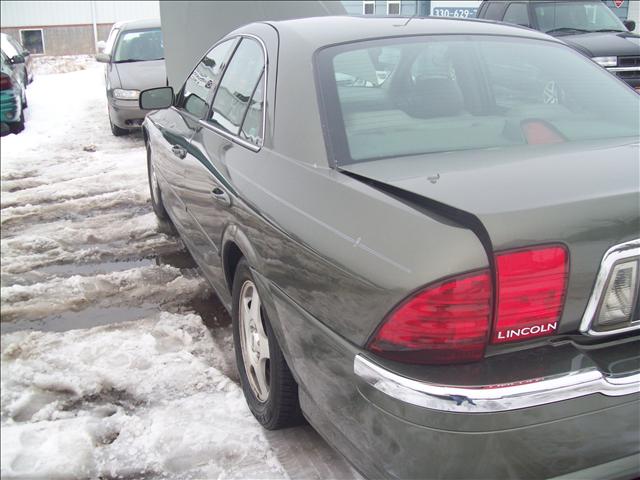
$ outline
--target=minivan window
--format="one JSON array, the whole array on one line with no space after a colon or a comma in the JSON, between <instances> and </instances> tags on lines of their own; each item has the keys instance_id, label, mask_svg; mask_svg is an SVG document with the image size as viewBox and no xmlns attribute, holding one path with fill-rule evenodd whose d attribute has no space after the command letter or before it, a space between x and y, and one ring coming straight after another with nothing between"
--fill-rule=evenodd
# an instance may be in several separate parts
<instances>
[{"instance_id":1,"label":"minivan window","mask_svg":"<svg viewBox=\"0 0 640 480\"><path fill-rule=\"evenodd\" d=\"M120 30L119 28L116 28L112 29L107 40L104 48L103 53L107 54L111 54L116 39Z\"/></svg>"},{"instance_id":2,"label":"minivan window","mask_svg":"<svg viewBox=\"0 0 640 480\"><path fill-rule=\"evenodd\" d=\"M530 22L528 10L528 5L521 3L511 3L505 13L503 21L507 23L529 27L530 26Z\"/></svg>"},{"instance_id":3,"label":"minivan window","mask_svg":"<svg viewBox=\"0 0 640 480\"><path fill-rule=\"evenodd\" d=\"M320 83L329 135L336 162L344 164L378 158L486 148L528 147L533 143L524 124L533 121L536 128L551 137L567 142L637 136L639 129L640 96L603 69L570 48L553 42L505 37L443 35L360 42L326 48L318 54ZM389 45L399 48L400 54L389 78L384 83L376 82L375 57L381 48ZM345 76L356 77L356 82L342 82L338 79Z\"/></svg>"},{"instance_id":4,"label":"minivan window","mask_svg":"<svg viewBox=\"0 0 640 480\"><path fill-rule=\"evenodd\" d=\"M232 48L236 41L235 39L231 39L219 44L211 49L190 75L178 96L176 106L185 110L196 117L201 118L206 114L209 108L210 97L215 88L224 69L225 62L229 55Z\"/></svg>"},{"instance_id":5,"label":"minivan window","mask_svg":"<svg viewBox=\"0 0 640 480\"><path fill-rule=\"evenodd\" d=\"M118 38L113 57L114 63L121 63L141 61L162 60L164 57L164 53L162 31L158 28L153 29L144 29L123 31Z\"/></svg>"},{"instance_id":6,"label":"minivan window","mask_svg":"<svg viewBox=\"0 0 640 480\"><path fill-rule=\"evenodd\" d=\"M209 122L215 126L235 135L238 134L254 91L263 71L265 63L262 48L255 40L248 38L243 38L230 61L216 92Z\"/></svg>"}]
</instances>

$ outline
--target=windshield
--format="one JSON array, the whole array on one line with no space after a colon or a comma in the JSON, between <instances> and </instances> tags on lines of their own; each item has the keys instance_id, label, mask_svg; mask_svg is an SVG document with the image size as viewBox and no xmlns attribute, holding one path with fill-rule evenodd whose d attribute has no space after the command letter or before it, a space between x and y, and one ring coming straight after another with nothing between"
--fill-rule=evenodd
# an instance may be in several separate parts
<instances>
[{"instance_id":1,"label":"windshield","mask_svg":"<svg viewBox=\"0 0 640 480\"><path fill-rule=\"evenodd\" d=\"M640 97L620 81L592 62L566 46L552 42L505 37L444 35L379 40L329 47L320 52L318 58L321 90L334 160L341 164L388 157L474 149L524 147L540 144L638 136ZM385 59L384 72L390 72L383 81L378 77L380 57Z\"/></svg>"},{"instance_id":2,"label":"windshield","mask_svg":"<svg viewBox=\"0 0 640 480\"><path fill-rule=\"evenodd\" d=\"M119 36L113 57L113 61L117 63L140 61L160 60L164 58L163 41L161 29L157 28L155 29L137 30L123 31Z\"/></svg>"},{"instance_id":3,"label":"windshield","mask_svg":"<svg viewBox=\"0 0 640 480\"><path fill-rule=\"evenodd\" d=\"M552 2L536 4L534 10L538 25L540 30L549 33L582 33L598 31L627 31L623 24L613 12L602 2L581 2L572 1L568 2Z\"/></svg>"}]
</instances>

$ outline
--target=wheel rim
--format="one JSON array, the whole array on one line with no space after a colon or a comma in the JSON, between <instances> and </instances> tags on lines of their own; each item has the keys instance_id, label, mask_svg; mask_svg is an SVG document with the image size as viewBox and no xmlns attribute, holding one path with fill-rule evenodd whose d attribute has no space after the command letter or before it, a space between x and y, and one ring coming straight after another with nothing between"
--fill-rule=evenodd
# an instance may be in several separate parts
<instances>
[{"instance_id":1,"label":"wheel rim","mask_svg":"<svg viewBox=\"0 0 640 480\"><path fill-rule=\"evenodd\" d=\"M151 190L154 202L157 206L159 203L159 189L155 169L151 160L150 159L149 164Z\"/></svg>"},{"instance_id":2,"label":"wheel rim","mask_svg":"<svg viewBox=\"0 0 640 480\"><path fill-rule=\"evenodd\" d=\"M245 371L250 387L258 401L265 402L268 398L270 390L270 356L268 338L265 331L261 310L261 303L259 295L253 282L248 280L242 285L239 301L239 324L240 344Z\"/></svg>"}]
</instances>

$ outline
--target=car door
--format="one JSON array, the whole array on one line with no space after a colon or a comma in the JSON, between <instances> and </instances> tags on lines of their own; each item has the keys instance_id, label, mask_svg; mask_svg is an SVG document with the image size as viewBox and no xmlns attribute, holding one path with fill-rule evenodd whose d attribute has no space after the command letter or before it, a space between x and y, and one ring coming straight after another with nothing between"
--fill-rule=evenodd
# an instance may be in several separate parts
<instances>
[{"instance_id":1,"label":"car door","mask_svg":"<svg viewBox=\"0 0 640 480\"><path fill-rule=\"evenodd\" d=\"M238 148L250 156L260 149L262 138L266 53L261 43L256 38L242 36L217 87L211 109L202 129L196 132L190 144L195 154L189 159L186 171L184 196L188 211L197 223L200 233L193 238L197 240L197 260L218 291L225 291L220 252L223 230L233 217L232 208L237 197L226 166L227 153Z\"/></svg>"},{"instance_id":2,"label":"car door","mask_svg":"<svg viewBox=\"0 0 640 480\"><path fill-rule=\"evenodd\" d=\"M197 65L177 95L174 106L164 112L164 116L159 125L163 140L159 149L155 154L157 161L157 169L161 176L165 177L173 193L175 202L169 208L180 224L185 240L193 246L198 244L200 232L194 219L188 213L185 195L185 171L193 162L194 158L190 143L194 133L202 128L200 122L208 112L215 87L225 61L235 43L234 40L225 42L211 49Z\"/></svg>"}]
</instances>

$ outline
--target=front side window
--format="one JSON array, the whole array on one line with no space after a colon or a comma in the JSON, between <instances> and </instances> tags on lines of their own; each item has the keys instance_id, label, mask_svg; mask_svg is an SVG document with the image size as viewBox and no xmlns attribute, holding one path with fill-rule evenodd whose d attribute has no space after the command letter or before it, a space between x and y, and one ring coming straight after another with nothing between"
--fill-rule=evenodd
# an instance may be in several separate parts
<instances>
[{"instance_id":1,"label":"front side window","mask_svg":"<svg viewBox=\"0 0 640 480\"><path fill-rule=\"evenodd\" d=\"M21 38L21 42L24 46L26 50L33 54L44 54L44 45L43 32L40 28L35 30L20 30Z\"/></svg>"},{"instance_id":2,"label":"front side window","mask_svg":"<svg viewBox=\"0 0 640 480\"><path fill-rule=\"evenodd\" d=\"M115 29L112 29L107 40L104 48L103 53L108 54L110 55L113 49L114 44L119 32L121 30L117 28L113 28Z\"/></svg>"},{"instance_id":3,"label":"front side window","mask_svg":"<svg viewBox=\"0 0 640 480\"><path fill-rule=\"evenodd\" d=\"M118 38L114 53L112 57L113 62L118 63L159 60L164 59L164 52L162 32L158 27L153 29L147 29L123 31Z\"/></svg>"},{"instance_id":4,"label":"front side window","mask_svg":"<svg viewBox=\"0 0 640 480\"><path fill-rule=\"evenodd\" d=\"M640 96L588 59L564 45L538 40L484 36L448 36L444 35L368 41L326 48L319 53L319 80L330 140L337 164L345 164L373 159L454 151L494 148L528 147L541 141L528 136L531 131L541 131L560 142L571 142L636 136L639 129ZM394 55L387 54L388 78L382 82L377 79L376 64L384 49L393 49Z\"/></svg>"},{"instance_id":5,"label":"front side window","mask_svg":"<svg viewBox=\"0 0 640 480\"><path fill-rule=\"evenodd\" d=\"M220 44L211 49L190 75L178 96L176 102L176 106L185 110L196 117L201 118L206 114L209 108L210 95L214 90L224 69L225 62L237 40L231 39Z\"/></svg>"},{"instance_id":6,"label":"front side window","mask_svg":"<svg viewBox=\"0 0 640 480\"><path fill-rule=\"evenodd\" d=\"M246 113L264 69L265 62L262 49L258 42L249 38L243 38L230 61L218 88L216 92L209 123L234 135L238 135Z\"/></svg>"},{"instance_id":7,"label":"front side window","mask_svg":"<svg viewBox=\"0 0 640 480\"><path fill-rule=\"evenodd\" d=\"M528 5L521 3L512 3L507 9L505 13L503 21L507 23L529 27L530 23L528 9Z\"/></svg>"},{"instance_id":8,"label":"front side window","mask_svg":"<svg viewBox=\"0 0 640 480\"><path fill-rule=\"evenodd\" d=\"M564 1L566 2L552 2L535 4L534 13L538 23L539 30L549 33L566 33L608 31L627 31L623 24L607 6L600 2Z\"/></svg>"}]
</instances>

